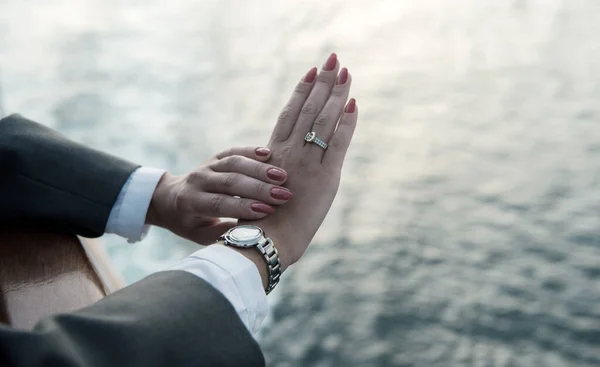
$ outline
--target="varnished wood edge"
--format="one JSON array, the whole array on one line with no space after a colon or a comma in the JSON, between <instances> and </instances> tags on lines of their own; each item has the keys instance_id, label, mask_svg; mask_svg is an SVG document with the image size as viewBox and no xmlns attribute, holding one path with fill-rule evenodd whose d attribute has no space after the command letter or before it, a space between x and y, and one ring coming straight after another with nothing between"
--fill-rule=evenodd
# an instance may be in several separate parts
<instances>
[{"instance_id":1,"label":"varnished wood edge","mask_svg":"<svg viewBox=\"0 0 600 367\"><path fill-rule=\"evenodd\" d=\"M79 241L81 242L82 246L88 257L93 268L104 286L104 290L107 295L125 287L125 283L119 272L115 268L112 264L106 251L98 239L92 239L78 236Z\"/></svg>"}]
</instances>

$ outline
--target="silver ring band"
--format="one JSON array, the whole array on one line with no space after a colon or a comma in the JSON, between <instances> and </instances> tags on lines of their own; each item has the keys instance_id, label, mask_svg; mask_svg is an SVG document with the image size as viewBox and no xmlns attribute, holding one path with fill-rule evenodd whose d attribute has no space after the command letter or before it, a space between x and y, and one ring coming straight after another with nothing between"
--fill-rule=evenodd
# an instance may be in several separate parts
<instances>
[{"instance_id":1,"label":"silver ring band","mask_svg":"<svg viewBox=\"0 0 600 367\"><path fill-rule=\"evenodd\" d=\"M306 142L313 143L317 145L323 149L326 150L328 146L329 145L322 140L317 137L315 132L308 132L304 139Z\"/></svg>"}]
</instances>

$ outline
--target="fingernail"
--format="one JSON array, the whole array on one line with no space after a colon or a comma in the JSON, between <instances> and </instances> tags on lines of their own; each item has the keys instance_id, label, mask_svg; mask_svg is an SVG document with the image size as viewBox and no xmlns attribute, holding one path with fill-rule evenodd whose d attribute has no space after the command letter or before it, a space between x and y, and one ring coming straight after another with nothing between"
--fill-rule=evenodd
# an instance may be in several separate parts
<instances>
[{"instance_id":1,"label":"fingernail","mask_svg":"<svg viewBox=\"0 0 600 367\"><path fill-rule=\"evenodd\" d=\"M327 60L323 68L326 71L330 71L334 69L337 63L337 55L334 53L332 53Z\"/></svg>"},{"instance_id":2,"label":"fingernail","mask_svg":"<svg viewBox=\"0 0 600 367\"><path fill-rule=\"evenodd\" d=\"M270 150L267 148L261 147L256 149L255 152L257 156L265 157L269 155L270 154Z\"/></svg>"},{"instance_id":3,"label":"fingernail","mask_svg":"<svg viewBox=\"0 0 600 367\"><path fill-rule=\"evenodd\" d=\"M317 69L316 67L312 67L303 78L302 81L306 83L310 83L314 82L315 79L317 74Z\"/></svg>"},{"instance_id":4,"label":"fingernail","mask_svg":"<svg viewBox=\"0 0 600 367\"><path fill-rule=\"evenodd\" d=\"M345 84L348 78L348 72L347 68L343 68L338 76L336 83L337 85L341 85Z\"/></svg>"},{"instance_id":5,"label":"fingernail","mask_svg":"<svg viewBox=\"0 0 600 367\"><path fill-rule=\"evenodd\" d=\"M251 208L254 212L267 214L271 214L275 213L275 209L272 207L266 204L262 203L252 203Z\"/></svg>"},{"instance_id":6,"label":"fingernail","mask_svg":"<svg viewBox=\"0 0 600 367\"><path fill-rule=\"evenodd\" d=\"M356 102L354 98L351 98L345 109L345 112L348 113L354 113L355 111L355 104Z\"/></svg>"},{"instance_id":7,"label":"fingernail","mask_svg":"<svg viewBox=\"0 0 600 367\"><path fill-rule=\"evenodd\" d=\"M286 189L282 188L272 188L270 192L271 192L271 197L275 199L284 200L290 200L293 196L292 192Z\"/></svg>"},{"instance_id":8,"label":"fingernail","mask_svg":"<svg viewBox=\"0 0 600 367\"><path fill-rule=\"evenodd\" d=\"M279 169L274 168L267 170L267 174L268 178L278 181L283 181L287 178L287 174L283 171Z\"/></svg>"}]
</instances>

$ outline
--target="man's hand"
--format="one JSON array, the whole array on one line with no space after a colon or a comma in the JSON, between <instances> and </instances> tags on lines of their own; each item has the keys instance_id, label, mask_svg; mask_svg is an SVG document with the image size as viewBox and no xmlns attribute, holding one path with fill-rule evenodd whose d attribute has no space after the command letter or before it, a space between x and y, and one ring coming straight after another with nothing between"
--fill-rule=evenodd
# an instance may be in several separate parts
<instances>
[{"instance_id":1,"label":"man's hand","mask_svg":"<svg viewBox=\"0 0 600 367\"><path fill-rule=\"evenodd\" d=\"M270 159L272 153L266 148L245 147L247 148L232 148L218 154L188 174L181 176L174 176L166 172L155 189L146 218L146 223L165 228L180 236L201 244L214 243L220 235L237 224L237 221L222 221L218 218L224 217L251 220L261 219L276 211L272 205L281 205L291 199L293 195L289 190L281 186L287 179L287 174L284 170L264 162Z\"/></svg>"}]
</instances>

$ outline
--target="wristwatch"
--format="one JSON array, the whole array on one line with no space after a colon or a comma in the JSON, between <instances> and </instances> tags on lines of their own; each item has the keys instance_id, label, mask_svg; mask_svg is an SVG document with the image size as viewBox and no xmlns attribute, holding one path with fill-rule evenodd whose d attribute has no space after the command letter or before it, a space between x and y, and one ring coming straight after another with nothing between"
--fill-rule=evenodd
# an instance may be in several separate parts
<instances>
[{"instance_id":1,"label":"wristwatch","mask_svg":"<svg viewBox=\"0 0 600 367\"><path fill-rule=\"evenodd\" d=\"M270 293L278 283L281 275L281 267L278 252L271 239L264 236L264 231L259 227L251 225L241 225L233 228L229 230L219 238L226 245L239 248L256 248L261 254L267 263L269 280L266 291L266 295Z\"/></svg>"}]
</instances>

